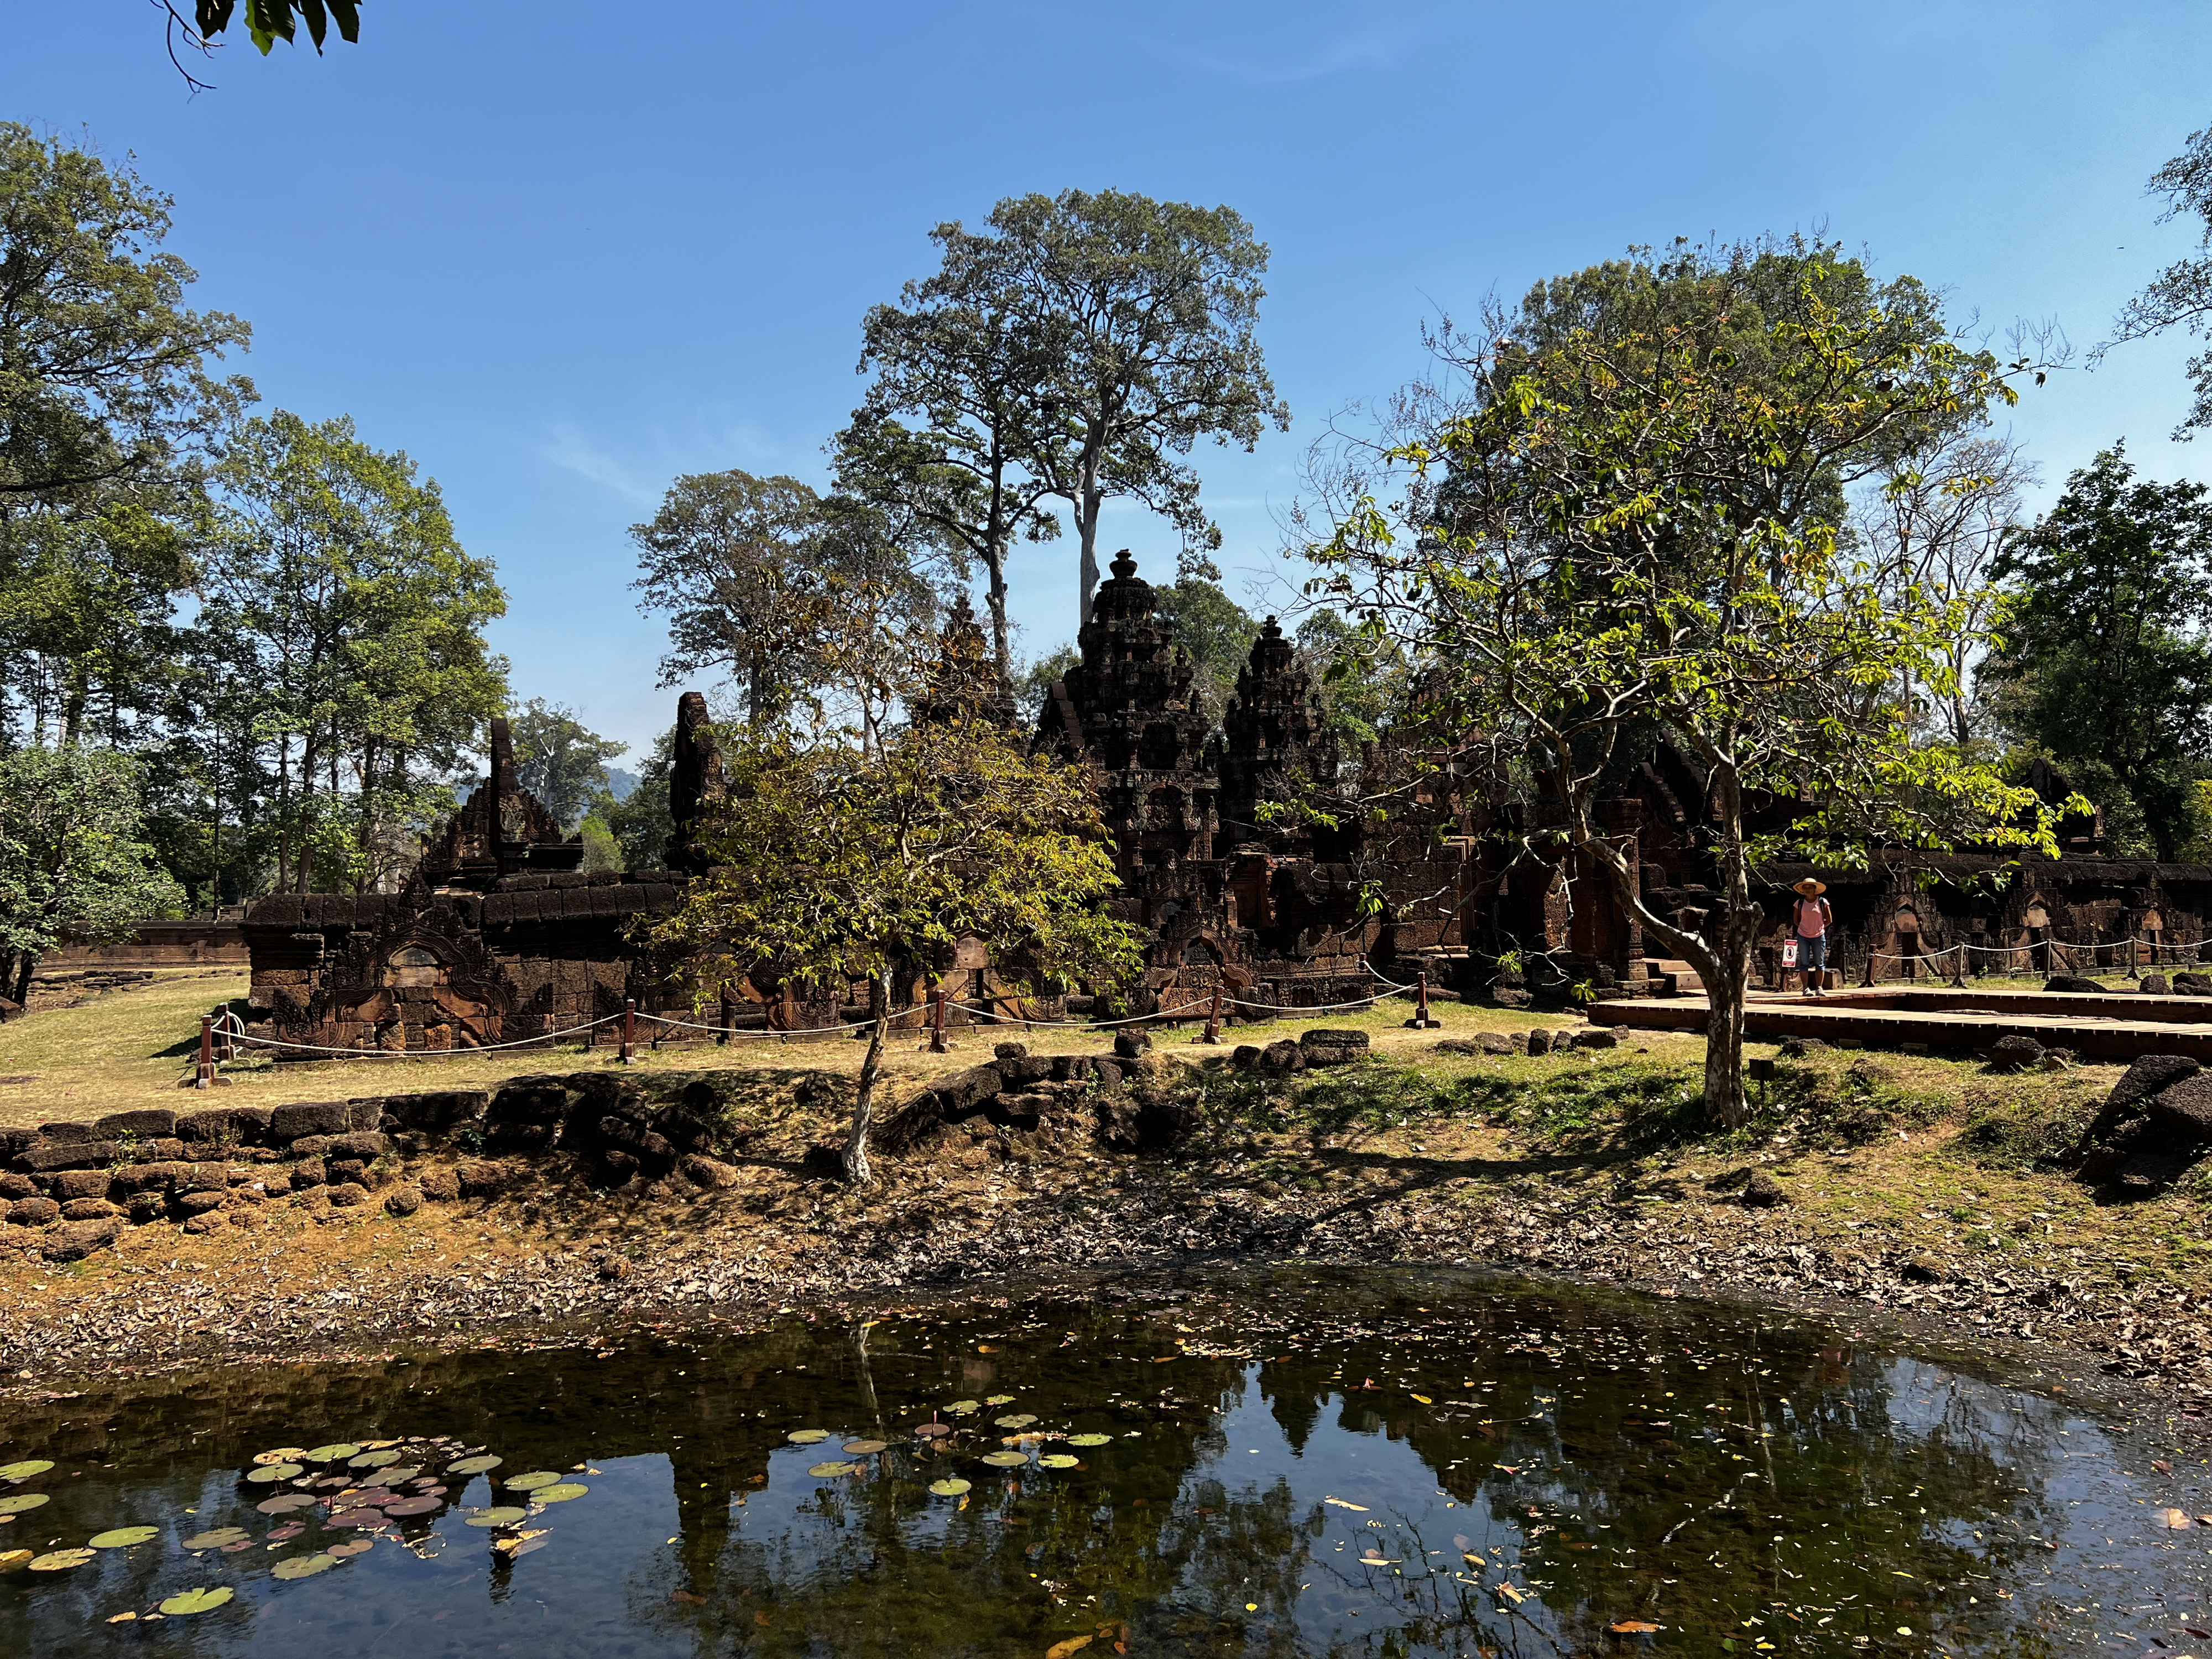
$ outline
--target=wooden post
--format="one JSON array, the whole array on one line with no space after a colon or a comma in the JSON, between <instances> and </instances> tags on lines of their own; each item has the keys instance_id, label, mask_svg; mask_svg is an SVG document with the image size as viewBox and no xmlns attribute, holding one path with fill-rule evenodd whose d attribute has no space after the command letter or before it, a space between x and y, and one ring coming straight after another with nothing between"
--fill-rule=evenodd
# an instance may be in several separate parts
<instances>
[{"instance_id":1,"label":"wooden post","mask_svg":"<svg viewBox=\"0 0 2212 1659\"><path fill-rule=\"evenodd\" d=\"M212 1016L202 1015L198 1069L195 1085L198 1090L211 1088L214 1072L212 1035Z\"/></svg>"},{"instance_id":2,"label":"wooden post","mask_svg":"<svg viewBox=\"0 0 2212 1659\"><path fill-rule=\"evenodd\" d=\"M931 992L931 1036L927 1051L934 1054L948 1052L945 1035L945 991L940 987Z\"/></svg>"},{"instance_id":3,"label":"wooden post","mask_svg":"<svg viewBox=\"0 0 2212 1659\"><path fill-rule=\"evenodd\" d=\"M1965 973L1968 952L1966 945L1962 942L1955 942L1953 949L1954 956L1954 968L1951 983L1954 988L1963 988L1966 984Z\"/></svg>"},{"instance_id":4,"label":"wooden post","mask_svg":"<svg viewBox=\"0 0 2212 1659\"><path fill-rule=\"evenodd\" d=\"M1204 1044L1218 1044L1220 1041L1219 1032L1224 1012L1224 1000L1221 988L1218 985L1213 988L1206 1025L1202 1036L1196 1040Z\"/></svg>"},{"instance_id":5,"label":"wooden post","mask_svg":"<svg viewBox=\"0 0 2212 1659\"><path fill-rule=\"evenodd\" d=\"M625 1001L619 1059L620 1063L626 1065L634 1063L635 1000L629 997Z\"/></svg>"},{"instance_id":6,"label":"wooden post","mask_svg":"<svg viewBox=\"0 0 2212 1659\"><path fill-rule=\"evenodd\" d=\"M1425 1030L1437 1028L1440 1024L1431 1016L1428 995L1428 982L1426 972L1424 969L1417 970L1415 986L1417 1003L1415 1015L1404 1023L1407 1028Z\"/></svg>"},{"instance_id":7,"label":"wooden post","mask_svg":"<svg viewBox=\"0 0 2212 1659\"><path fill-rule=\"evenodd\" d=\"M1865 956L1862 988L1871 988L1875 982L1875 954L1870 939Z\"/></svg>"},{"instance_id":8,"label":"wooden post","mask_svg":"<svg viewBox=\"0 0 2212 1659\"><path fill-rule=\"evenodd\" d=\"M725 989L720 998L720 1029L717 1036L717 1046L727 1046L732 1040L734 1025L734 1010L732 998Z\"/></svg>"}]
</instances>

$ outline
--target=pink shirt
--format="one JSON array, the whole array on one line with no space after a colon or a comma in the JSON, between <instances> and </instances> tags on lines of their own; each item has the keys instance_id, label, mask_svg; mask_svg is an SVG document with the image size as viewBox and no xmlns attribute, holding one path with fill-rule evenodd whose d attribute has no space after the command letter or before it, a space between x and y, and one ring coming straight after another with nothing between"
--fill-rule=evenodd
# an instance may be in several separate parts
<instances>
[{"instance_id":1,"label":"pink shirt","mask_svg":"<svg viewBox=\"0 0 2212 1659\"><path fill-rule=\"evenodd\" d=\"M1824 901L1815 898L1811 899L1801 898L1796 906L1796 928L1800 938L1819 939L1824 935L1826 921Z\"/></svg>"}]
</instances>

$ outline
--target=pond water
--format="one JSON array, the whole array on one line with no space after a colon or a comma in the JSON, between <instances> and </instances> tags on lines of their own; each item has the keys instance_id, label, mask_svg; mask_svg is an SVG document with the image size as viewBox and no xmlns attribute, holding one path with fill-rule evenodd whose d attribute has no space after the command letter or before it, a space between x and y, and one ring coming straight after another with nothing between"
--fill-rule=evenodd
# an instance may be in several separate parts
<instances>
[{"instance_id":1,"label":"pond water","mask_svg":"<svg viewBox=\"0 0 2212 1659\"><path fill-rule=\"evenodd\" d=\"M2148 1447L2047 1390L1873 1346L1814 1321L1449 1273L1256 1272L996 1301L896 1305L847 1323L792 1314L747 1335L672 1329L609 1346L499 1346L342 1364L229 1368L0 1412L0 1653L52 1658L152 1648L199 1654L639 1656L1507 1655L1800 1651L2212 1653L2203 1602L2212 1531L2196 1420L2178 1419Z\"/></svg>"}]
</instances>

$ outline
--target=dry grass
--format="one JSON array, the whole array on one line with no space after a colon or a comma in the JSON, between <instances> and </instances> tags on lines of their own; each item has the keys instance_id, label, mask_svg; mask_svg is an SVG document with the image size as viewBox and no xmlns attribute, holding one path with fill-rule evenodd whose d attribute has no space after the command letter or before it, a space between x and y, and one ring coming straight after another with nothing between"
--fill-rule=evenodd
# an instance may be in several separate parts
<instances>
[{"instance_id":1,"label":"dry grass","mask_svg":"<svg viewBox=\"0 0 2212 1659\"><path fill-rule=\"evenodd\" d=\"M27 1076L29 1081L0 1085L0 1127L53 1119L86 1119L129 1109L183 1104L179 1084L189 1076L200 1016L223 1000L246 995L246 977L204 977L195 972L158 979L147 987L111 992L80 1006L42 1012L0 1029L0 1075ZM268 1105L441 1088L485 1086L527 1072L572 1072L619 1066L611 1045L589 1051L570 1045L433 1058L277 1064L257 1058L229 1067L222 1103ZM1223 1043L1268 1042L1323 1024L1366 1029L1384 1051L1426 1047L1435 1036L1581 1024L1572 1015L1538 1018L1438 1003L1443 1033L1403 1030L1410 1006L1397 1000L1354 1014L1294 1015L1269 1024L1224 1030ZM856 1073L865 1045L849 1038L766 1039L745 1036L726 1046L672 1042L656 1051L641 1046L635 1066L647 1072L800 1067ZM1024 1040L1035 1054L1099 1053L1110 1041L1111 1032L969 1029L951 1031L952 1054L931 1056L920 1033L896 1032L890 1044L889 1074L903 1085L989 1060L996 1041ZM1196 1024L1155 1032L1160 1047L1195 1058L1221 1051L1189 1045Z\"/></svg>"}]
</instances>

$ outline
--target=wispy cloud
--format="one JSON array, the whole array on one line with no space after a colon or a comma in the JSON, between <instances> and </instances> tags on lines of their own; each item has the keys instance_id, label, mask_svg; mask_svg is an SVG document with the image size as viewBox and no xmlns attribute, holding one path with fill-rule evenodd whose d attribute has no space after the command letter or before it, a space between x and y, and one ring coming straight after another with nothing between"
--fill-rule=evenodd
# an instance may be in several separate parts
<instances>
[{"instance_id":1,"label":"wispy cloud","mask_svg":"<svg viewBox=\"0 0 2212 1659\"><path fill-rule=\"evenodd\" d=\"M563 422L553 425L541 453L551 463L641 506L657 504L665 483L644 481L615 456L594 446L584 433L572 423Z\"/></svg>"},{"instance_id":2,"label":"wispy cloud","mask_svg":"<svg viewBox=\"0 0 2212 1659\"><path fill-rule=\"evenodd\" d=\"M1410 48L1432 32L1427 29L1403 28L1362 32L1322 44L1312 51L1271 62L1222 57L1170 46L1166 54L1191 66L1254 84L1289 85L1324 79L1351 71L1390 68Z\"/></svg>"}]
</instances>

